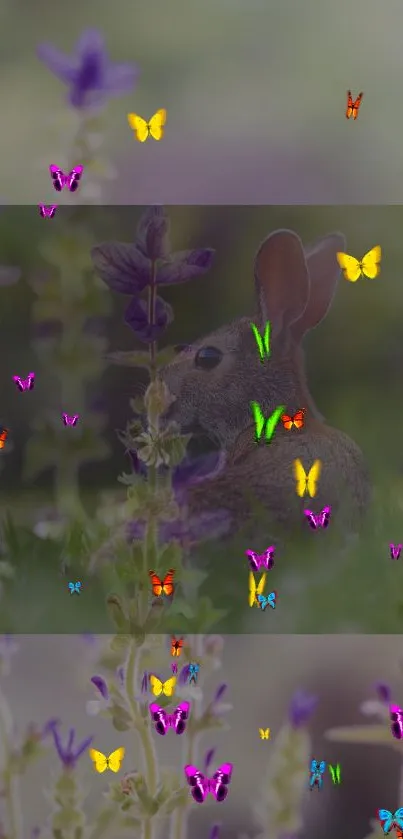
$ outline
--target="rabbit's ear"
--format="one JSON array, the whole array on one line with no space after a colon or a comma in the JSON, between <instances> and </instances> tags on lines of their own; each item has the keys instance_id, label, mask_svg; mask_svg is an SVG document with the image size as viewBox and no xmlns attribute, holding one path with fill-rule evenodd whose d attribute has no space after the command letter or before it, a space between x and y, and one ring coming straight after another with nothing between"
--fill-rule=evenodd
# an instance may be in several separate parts
<instances>
[{"instance_id":1,"label":"rabbit's ear","mask_svg":"<svg viewBox=\"0 0 403 839\"><path fill-rule=\"evenodd\" d=\"M302 317L309 298L309 276L302 244L297 234L288 230L279 230L272 233L262 244L255 259L254 274L262 322L270 321L273 339L278 336L295 322Z\"/></svg>"},{"instance_id":2,"label":"rabbit's ear","mask_svg":"<svg viewBox=\"0 0 403 839\"><path fill-rule=\"evenodd\" d=\"M313 246L306 249L306 257L310 278L310 291L308 304L302 316L292 327L292 334L297 343L301 340L305 333L318 325L326 315L331 305L336 290L340 272L336 256L338 251L345 251L346 243L345 237L340 233L334 233L323 238Z\"/></svg>"}]
</instances>

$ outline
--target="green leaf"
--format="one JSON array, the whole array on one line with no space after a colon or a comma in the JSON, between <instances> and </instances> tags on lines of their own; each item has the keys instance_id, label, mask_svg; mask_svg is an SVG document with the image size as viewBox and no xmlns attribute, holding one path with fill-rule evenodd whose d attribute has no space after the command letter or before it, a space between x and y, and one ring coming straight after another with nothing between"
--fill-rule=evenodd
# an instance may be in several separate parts
<instances>
[{"instance_id":1,"label":"green leaf","mask_svg":"<svg viewBox=\"0 0 403 839\"><path fill-rule=\"evenodd\" d=\"M171 542L162 549L159 555L157 572L164 570L165 572L169 568L174 568L178 579L180 579L182 559L182 549L177 542Z\"/></svg>"},{"instance_id":2,"label":"green leaf","mask_svg":"<svg viewBox=\"0 0 403 839\"><path fill-rule=\"evenodd\" d=\"M129 628L129 623L128 618L125 612L121 598L116 594L112 594L107 597L107 606L108 612L114 625L120 633L127 635ZM111 644L116 642L117 638L114 638ZM119 646L120 650L123 647Z\"/></svg>"}]
</instances>

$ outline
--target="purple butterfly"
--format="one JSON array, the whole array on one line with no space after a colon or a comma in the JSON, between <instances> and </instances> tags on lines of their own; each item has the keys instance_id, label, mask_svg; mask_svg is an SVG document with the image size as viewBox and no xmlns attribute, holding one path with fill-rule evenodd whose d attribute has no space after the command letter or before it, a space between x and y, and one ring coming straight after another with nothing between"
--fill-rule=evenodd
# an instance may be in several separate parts
<instances>
[{"instance_id":1,"label":"purple butterfly","mask_svg":"<svg viewBox=\"0 0 403 839\"><path fill-rule=\"evenodd\" d=\"M249 550L245 552L248 558L249 564L252 571L257 571L261 568L265 568L268 570L272 569L274 565L274 558L275 546L269 546L262 554L258 554L253 551Z\"/></svg>"},{"instance_id":2,"label":"purple butterfly","mask_svg":"<svg viewBox=\"0 0 403 839\"><path fill-rule=\"evenodd\" d=\"M394 737L400 741L403 737L403 710L398 706L394 704L390 704L389 708L391 724L391 731Z\"/></svg>"},{"instance_id":3,"label":"purple butterfly","mask_svg":"<svg viewBox=\"0 0 403 839\"><path fill-rule=\"evenodd\" d=\"M53 185L56 191L61 192L65 186L68 186L70 192L74 192L77 190L83 171L83 166L77 166L67 175L58 167L53 164L49 166L50 173L53 181Z\"/></svg>"},{"instance_id":4,"label":"purple butterfly","mask_svg":"<svg viewBox=\"0 0 403 839\"><path fill-rule=\"evenodd\" d=\"M390 543L389 548L390 546L390 555L392 560L398 560L400 556L402 548L402 544L396 544Z\"/></svg>"},{"instance_id":5,"label":"purple butterfly","mask_svg":"<svg viewBox=\"0 0 403 839\"><path fill-rule=\"evenodd\" d=\"M79 415L74 415L70 416L63 412L62 416L63 422L65 426L76 426L79 418Z\"/></svg>"},{"instance_id":6,"label":"purple butterfly","mask_svg":"<svg viewBox=\"0 0 403 839\"><path fill-rule=\"evenodd\" d=\"M182 702L177 706L172 714L168 713L156 703L150 703L149 708L150 714L155 726L156 733L165 736L170 728L175 728L176 734L180 735L184 733L189 715L190 706L190 702Z\"/></svg>"},{"instance_id":7,"label":"purple butterfly","mask_svg":"<svg viewBox=\"0 0 403 839\"><path fill-rule=\"evenodd\" d=\"M319 514L314 514L311 510L305 509L304 513L312 529L327 528L330 522L331 508L330 506L326 506Z\"/></svg>"},{"instance_id":8,"label":"purple butterfly","mask_svg":"<svg viewBox=\"0 0 403 839\"><path fill-rule=\"evenodd\" d=\"M210 792L218 802L224 801L228 794L228 786L231 780L233 764L229 763L225 763L218 767L212 778L208 778L193 765L186 765L184 769L187 781L191 788L191 793L194 800L198 803L203 803Z\"/></svg>"},{"instance_id":9,"label":"purple butterfly","mask_svg":"<svg viewBox=\"0 0 403 839\"><path fill-rule=\"evenodd\" d=\"M35 378L35 374L36 373L32 372L28 374L27 379L23 379L18 376L13 376L13 380L16 384L18 388L21 392L28 390L32 390L34 388Z\"/></svg>"},{"instance_id":10,"label":"purple butterfly","mask_svg":"<svg viewBox=\"0 0 403 839\"><path fill-rule=\"evenodd\" d=\"M44 218L53 218L55 214L58 205L49 205L39 204L38 206L40 213L40 215Z\"/></svg>"}]
</instances>

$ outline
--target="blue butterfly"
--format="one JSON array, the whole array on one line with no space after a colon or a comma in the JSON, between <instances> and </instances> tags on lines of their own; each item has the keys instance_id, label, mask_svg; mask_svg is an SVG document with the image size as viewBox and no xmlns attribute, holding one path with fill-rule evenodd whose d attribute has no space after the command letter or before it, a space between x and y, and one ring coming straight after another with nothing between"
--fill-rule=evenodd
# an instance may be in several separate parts
<instances>
[{"instance_id":1,"label":"blue butterfly","mask_svg":"<svg viewBox=\"0 0 403 839\"><path fill-rule=\"evenodd\" d=\"M69 581L68 585L68 589L69 588L71 594L75 593L80 594L82 585L80 581L74 583Z\"/></svg>"},{"instance_id":2,"label":"blue butterfly","mask_svg":"<svg viewBox=\"0 0 403 839\"><path fill-rule=\"evenodd\" d=\"M319 762L312 758L310 769L311 775L309 784L311 791L316 785L319 790L323 787L323 775L325 771L326 767L326 762L324 761Z\"/></svg>"},{"instance_id":3,"label":"blue butterfly","mask_svg":"<svg viewBox=\"0 0 403 839\"><path fill-rule=\"evenodd\" d=\"M384 809L378 809L378 817L381 823L383 822L382 826L383 828L384 834L388 834L392 827L397 827L403 830L403 808L399 808L393 814L391 811Z\"/></svg>"},{"instance_id":4,"label":"blue butterfly","mask_svg":"<svg viewBox=\"0 0 403 839\"><path fill-rule=\"evenodd\" d=\"M189 665L188 676L188 684L191 684L192 682L196 684L198 675L200 669L200 665L197 663L190 663Z\"/></svg>"},{"instance_id":5,"label":"blue butterfly","mask_svg":"<svg viewBox=\"0 0 403 839\"><path fill-rule=\"evenodd\" d=\"M269 604L274 610L276 607L276 591L273 591L266 596L258 593L257 597L261 610L265 610Z\"/></svg>"}]
</instances>

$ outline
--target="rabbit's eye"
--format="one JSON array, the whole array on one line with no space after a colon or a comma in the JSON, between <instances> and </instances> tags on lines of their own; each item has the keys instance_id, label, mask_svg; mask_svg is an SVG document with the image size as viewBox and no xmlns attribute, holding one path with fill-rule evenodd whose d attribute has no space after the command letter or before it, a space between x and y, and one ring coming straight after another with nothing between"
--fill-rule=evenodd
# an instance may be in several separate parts
<instances>
[{"instance_id":1,"label":"rabbit's eye","mask_svg":"<svg viewBox=\"0 0 403 839\"><path fill-rule=\"evenodd\" d=\"M195 365L200 368L207 370L213 369L221 362L223 355L222 351L217 348L213 346L202 347L196 354L195 359Z\"/></svg>"}]
</instances>

